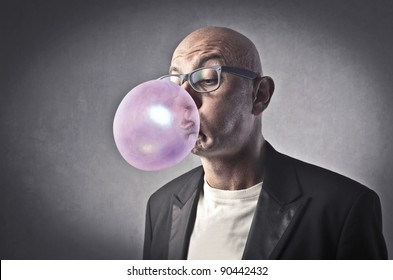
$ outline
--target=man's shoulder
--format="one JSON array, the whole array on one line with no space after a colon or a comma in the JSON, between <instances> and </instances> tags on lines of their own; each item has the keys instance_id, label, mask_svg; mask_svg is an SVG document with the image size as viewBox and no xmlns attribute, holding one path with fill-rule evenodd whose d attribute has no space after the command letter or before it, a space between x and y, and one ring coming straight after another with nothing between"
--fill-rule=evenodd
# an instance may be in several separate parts
<instances>
[{"instance_id":1,"label":"man's shoulder","mask_svg":"<svg viewBox=\"0 0 393 280\"><path fill-rule=\"evenodd\" d=\"M171 199L172 196L177 194L181 191L184 191L184 188L196 188L198 184L195 184L195 181L199 181L203 173L203 169L202 166L198 166L183 174L175 178L164 185L151 195L150 200L163 200Z\"/></svg>"},{"instance_id":2,"label":"man's shoulder","mask_svg":"<svg viewBox=\"0 0 393 280\"><path fill-rule=\"evenodd\" d=\"M340 199L353 199L361 195L361 194L376 195L374 191L357 181L336 172L317 165L300 160L283 154L281 154L285 159L293 165L296 171L298 181L302 187L302 190L306 193L315 196L326 196L326 198L330 196L336 199L340 196Z\"/></svg>"}]
</instances>

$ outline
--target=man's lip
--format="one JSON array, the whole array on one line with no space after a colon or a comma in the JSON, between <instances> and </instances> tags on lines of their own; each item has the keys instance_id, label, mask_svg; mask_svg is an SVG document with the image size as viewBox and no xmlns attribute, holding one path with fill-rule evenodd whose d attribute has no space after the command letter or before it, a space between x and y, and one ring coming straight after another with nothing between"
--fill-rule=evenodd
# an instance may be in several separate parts
<instances>
[{"instance_id":1,"label":"man's lip","mask_svg":"<svg viewBox=\"0 0 393 280\"><path fill-rule=\"evenodd\" d=\"M206 135L202 132L200 131L198 135L198 138L205 139L206 137Z\"/></svg>"},{"instance_id":2,"label":"man's lip","mask_svg":"<svg viewBox=\"0 0 393 280\"><path fill-rule=\"evenodd\" d=\"M203 131L204 131L202 123L201 122L199 129L199 135L204 136L206 136Z\"/></svg>"}]
</instances>

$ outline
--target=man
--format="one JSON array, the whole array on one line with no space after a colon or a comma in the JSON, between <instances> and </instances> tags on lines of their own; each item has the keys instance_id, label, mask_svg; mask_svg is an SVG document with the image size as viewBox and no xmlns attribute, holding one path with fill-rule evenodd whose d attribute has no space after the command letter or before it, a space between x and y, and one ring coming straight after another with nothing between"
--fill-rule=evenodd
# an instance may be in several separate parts
<instances>
[{"instance_id":1,"label":"man","mask_svg":"<svg viewBox=\"0 0 393 280\"><path fill-rule=\"evenodd\" d=\"M267 108L274 91L274 81L269 77L263 76L258 51L250 40L234 30L218 27L209 27L197 30L186 37L175 50L171 63L170 75L163 77L177 83L187 90L197 105L201 119L200 134L192 152L200 157L202 165L171 181L151 196L147 205L144 253L144 259L387 259L387 251L382 233L381 210L379 199L375 192L347 178L327 170L302 162L279 153L262 136L262 113Z\"/></svg>"}]
</instances>

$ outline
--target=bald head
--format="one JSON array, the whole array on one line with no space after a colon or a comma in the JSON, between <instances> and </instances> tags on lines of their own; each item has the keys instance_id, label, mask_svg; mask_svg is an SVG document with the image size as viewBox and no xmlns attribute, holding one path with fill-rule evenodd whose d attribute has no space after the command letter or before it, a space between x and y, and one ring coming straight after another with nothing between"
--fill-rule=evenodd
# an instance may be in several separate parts
<instances>
[{"instance_id":1,"label":"bald head","mask_svg":"<svg viewBox=\"0 0 393 280\"><path fill-rule=\"evenodd\" d=\"M203 63L210 58L216 58L226 64L223 65L245 68L253 71L262 75L262 69L259 54L253 42L243 35L231 29L223 27L205 27L197 30L188 35L178 46L173 54L172 65L176 65L176 60L181 59L187 59L190 63L194 64L194 68L201 67Z\"/></svg>"}]
</instances>

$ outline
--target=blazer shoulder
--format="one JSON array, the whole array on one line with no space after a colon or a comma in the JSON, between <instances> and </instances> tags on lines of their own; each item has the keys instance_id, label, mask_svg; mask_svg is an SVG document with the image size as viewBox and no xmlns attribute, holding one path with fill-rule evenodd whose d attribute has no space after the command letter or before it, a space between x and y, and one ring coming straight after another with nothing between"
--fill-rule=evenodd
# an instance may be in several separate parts
<instances>
[{"instance_id":1,"label":"blazer shoulder","mask_svg":"<svg viewBox=\"0 0 393 280\"><path fill-rule=\"evenodd\" d=\"M332 250L331 255L325 258L350 259L387 259L387 252L382 230L382 214L380 201L376 192L360 183L340 174L324 168L292 158L288 156L282 155L283 159L293 166L300 186L303 194L309 198L308 210L304 214L304 218L303 222L316 233L317 231L321 238L323 246L328 246L323 250L328 251ZM310 235L309 241L315 240L315 236ZM313 249L318 248L317 243ZM305 234L310 233L305 230Z\"/></svg>"},{"instance_id":2,"label":"blazer shoulder","mask_svg":"<svg viewBox=\"0 0 393 280\"><path fill-rule=\"evenodd\" d=\"M305 192L316 193L327 196L331 195L337 199L337 197L350 199L355 199L362 194L367 194L375 197L377 194L373 190L354 180L331 170L284 155L293 165L295 167L298 178Z\"/></svg>"}]
</instances>

